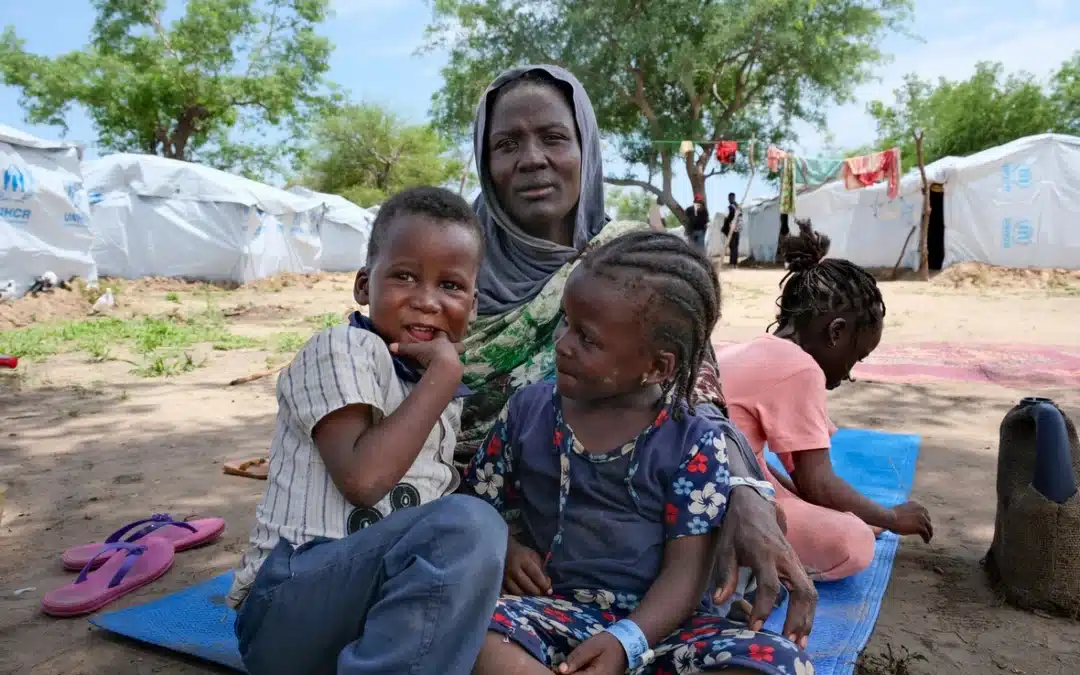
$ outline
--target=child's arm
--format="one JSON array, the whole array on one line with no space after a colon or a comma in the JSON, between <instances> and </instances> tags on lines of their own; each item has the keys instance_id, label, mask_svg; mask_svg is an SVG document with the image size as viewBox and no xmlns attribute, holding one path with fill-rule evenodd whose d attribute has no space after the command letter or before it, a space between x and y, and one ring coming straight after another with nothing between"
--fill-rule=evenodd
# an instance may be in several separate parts
<instances>
[{"instance_id":1,"label":"child's arm","mask_svg":"<svg viewBox=\"0 0 1080 675\"><path fill-rule=\"evenodd\" d=\"M638 656L667 637L691 616L706 590L716 544L711 532L721 524L730 491L728 457L728 438L718 430L704 434L688 453L668 489L665 510L665 544L662 568L639 605L628 617L579 645L558 672L568 674L594 668L596 673L622 673L641 664L630 661L631 652Z\"/></svg>"},{"instance_id":2,"label":"child's arm","mask_svg":"<svg viewBox=\"0 0 1080 675\"><path fill-rule=\"evenodd\" d=\"M372 424L372 405L356 403L337 409L319 420L312 430L312 437L332 479L345 498L355 506L370 507L380 501L401 479L412 465L442 413L451 401L461 380L463 370L457 350L442 334L427 344L391 345L398 353L413 358L425 368L423 376L400 406L376 425Z\"/></svg>"},{"instance_id":3,"label":"child's arm","mask_svg":"<svg viewBox=\"0 0 1080 675\"><path fill-rule=\"evenodd\" d=\"M799 495L808 502L837 511L853 513L870 526L878 527L903 535L917 534L928 542L932 537L933 530L929 515L925 508L913 501L893 508L887 508L865 497L834 472L827 448L791 453L795 468L791 475Z\"/></svg>"},{"instance_id":4,"label":"child's arm","mask_svg":"<svg viewBox=\"0 0 1080 675\"><path fill-rule=\"evenodd\" d=\"M788 491L795 495L799 494L797 487L789 477L775 467L769 464L769 469L773 477Z\"/></svg>"}]
</instances>

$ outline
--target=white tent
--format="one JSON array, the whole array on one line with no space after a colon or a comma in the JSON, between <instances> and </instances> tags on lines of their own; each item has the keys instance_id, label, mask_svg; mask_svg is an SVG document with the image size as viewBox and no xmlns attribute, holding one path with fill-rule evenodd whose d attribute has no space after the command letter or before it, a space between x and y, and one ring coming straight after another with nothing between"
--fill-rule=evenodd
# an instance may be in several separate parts
<instances>
[{"instance_id":1,"label":"white tent","mask_svg":"<svg viewBox=\"0 0 1080 675\"><path fill-rule=\"evenodd\" d=\"M374 210L365 209L338 195L319 193L303 187L292 187L290 192L303 198L322 202L326 208L319 230L321 249L316 261L316 267L321 270L339 272L354 272L364 266L373 223L375 215Z\"/></svg>"},{"instance_id":2,"label":"white tent","mask_svg":"<svg viewBox=\"0 0 1080 675\"><path fill-rule=\"evenodd\" d=\"M1011 267L1080 268L1080 137L1044 134L1020 139L956 161L945 185L945 265L971 260Z\"/></svg>"},{"instance_id":3,"label":"white tent","mask_svg":"<svg viewBox=\"0 0 1080 675\"><path fill-rule=\"evenodd\" d=\"M92 237L87 227L88 205L80 168L82 148L74 144L43 140L0 124L0 286L13 280L17 296L23 294L38 276L50 270L61 279L77 276L92 278L96 276L95 265L90 253Z\"/></svg>"},{"instance_id":4,"label":"white tent","mask_svg":"<svg viewBox=\"0 0 1080 675\"><path fill-rule=\"evenodd\" d=\"M944 266L968 260L1013 267L1080 267L1080 140L1076 137L1047 134L1024 138L963 158L947 157L926 166L927 181L943 185ZM922 203L921 180L915 169L902 176L897 197L890 200L886 183L848 191L840 180L800 195L795 206L798 217L811 219L815 229L828 235L832 241L829 255L870 267L894 265L909 233L920 224ZM779 229L778 201L774 198L749 208L748 227L753 255L760 260L773 260ZM901 264L912 269L918 265L918 236L912 236Z\"/></svg>"},{"instance_id":5,"label":"white tent","mask_svg":"<svg viewBox=\"0 0 1080 675\"><path fill-rule=\"evenodd\" d=\"M95 236L93 255L101 274L126 277L161 276L245 282L283 272L314 272L319 251L318 226L325 208L320 200L310 199L205 166L148 155L116 154L85 163L83 169L91 204L91 228Z\"/></svg>"}]
</instances>

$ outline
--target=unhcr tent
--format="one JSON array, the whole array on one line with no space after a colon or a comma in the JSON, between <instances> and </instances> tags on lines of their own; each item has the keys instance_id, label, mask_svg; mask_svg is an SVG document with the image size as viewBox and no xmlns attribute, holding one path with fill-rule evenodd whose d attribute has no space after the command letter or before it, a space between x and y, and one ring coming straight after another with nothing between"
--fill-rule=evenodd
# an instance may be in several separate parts
<instances>
[{"instance_id":1,"label":"unhcr tent","mask_svg":"<svg viewBox=\"0 0 1080 675\"><path fill-rule=\"evenodd\" d=\"M943 268L958 262L975 261L1001 266L1049 268L1053 267L1080 268L1080 164L1080 137L1046 134L1024 138L964 158L946 157L925 167L931 190L931 215L927 240L931 269ZM850 191L839 180L799 195L795 206L798 218L811 218L815 229L828 235L832 241L829 255L870 267L893 267L910 232L915 229L900 264L911 269L918 266L918 231L922 206L921 179L916 169L902 176L898 197L890 200L885 183ZM772 261L779 232L779 213L775 197L748 210L748 227L754 258Z\"/></svg>"},{"instance_id":2,"label":"unhcr tent","mask_svg":"<svg viewBox=\"0 0 1080 675\"><path fill-rule=\"evenodd\" d=\"M284 272L315 272L320 246L317 232L324 209L322 202L201 165L153 156L121 153L84 163L83 169L91 203L91 227L94 237L93 255L101 274L129 278L160 276L233 281L242 283Z\"/></svg>"},{"instance_id":3,"label":"unhcr tent","mask_svg":"<svg viewBox=\"0 0 1080 675\"><path fill-rule=\"evenodd\" d=\"M944 217L945 265L970 260L1011 267L1080 268L1080 137L1044 134L1024 138L957 160L945 184Z\"/></svg>"},{"instance_id":4,"label":"unhcr tent","mask_svg":"<svg viewBox=\"0 0 1080 675\"><path fill-rule=\"evenodd\" d=\"M292 187L290 192L302 198L321 202L326 207L319 229L321 248L315 264L319 270L338 272L355 272L365 265L368 245L375 215L374 210L365 209L338 195L319 193L303 187Z\"/></svg>"},{"instance_id":5,"label":"unhcr tent","mask_svg":"<svg viewBox=\"0 0 1080 675\"><path fill-rule=\"evenodd\" d=\"M87 227L88 207L80 167L82 149L78 145L43 140L0 124L0 287L14 281L16 295L22 295L38 276L50 271L62 279L78 276L90 278L96 277L95 266L90 253L92 237Z\"/></svg>"}]
</instances>

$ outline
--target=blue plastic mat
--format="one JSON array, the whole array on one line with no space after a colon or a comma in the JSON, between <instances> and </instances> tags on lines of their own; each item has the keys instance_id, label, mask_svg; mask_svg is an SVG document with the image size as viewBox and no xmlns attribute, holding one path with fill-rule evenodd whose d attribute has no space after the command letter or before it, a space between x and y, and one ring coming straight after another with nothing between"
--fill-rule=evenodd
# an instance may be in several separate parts
<instances>
[{"instance_id":1,"label":"blue plastic mat","mask_svg":"<svg viewBox=\"0 0 1080 675\"><path fill-rule=\"evenodd\" d=\"M889 580L899 540L895 534L885 533L878 539L875 557L870 567L856 576L840 581L817 584L819 602L808 647L817 675L852 675L857 658L872 634ZM920 440L919 435L906 435L854 429L841 429L833 436L831 457L836 472L871 499L887 506L893 506L907 501L914 478ZM781 632L787 604L773 613L766 625L768 629ZM769 461L779 467L773 455Z\"/></svg>"},{"instance_id":2,"label":"blue plastic mat","mask_svg":"<svg viewBox=\"0 0 1080 675\"><path fill-rule=\"evenodd\" d=\"M224 598L231 582L231 572L146 604L94 617L90 621L98 627L138 640L242 670L233 629L235 613L224 605ZM889 579L898 541L894 535L888 534L879 539L873 565L861 574L847 580L818 585L820 599L809 647L817 675L852 675L857 657L872 633ZM862 430L842 429L833 438L832 459L837 472L871 498L888 506L906 501L913 481L920 437ZM770 619L768 628L780 631L786 607L781 607Z\"/></svg>"}]
</instances>

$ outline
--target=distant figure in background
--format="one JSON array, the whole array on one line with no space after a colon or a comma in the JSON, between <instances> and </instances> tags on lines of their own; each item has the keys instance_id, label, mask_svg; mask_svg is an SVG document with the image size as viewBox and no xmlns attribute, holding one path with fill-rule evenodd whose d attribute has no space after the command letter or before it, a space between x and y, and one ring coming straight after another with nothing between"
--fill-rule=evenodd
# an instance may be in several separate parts
<instances>
[{"instance_id":1,"label":"distant figure in background","mask_svg":"<svg viewBox=\"0 0 1080 675\"><path fill-rule=\"evenodd\" d=\"M736 196L733 192L728 194L728 214L721 232L728 238L729 257L730 255L729 265L733 267L737 267L738 261L740 235L741 229L742 213L736 201Z\"/></svg>"},{"instance_id":2,"label":"distant figure in background","mask_svg":"<svg viewBox=\"0 0 1080 675\"><path fill-rule=\"evenodd\" d=\"M694 201L686 210L687 220L685 228L688 240L696 249L703 253L705 252L705 236L708 228L709 216L708 211L704 203L704 197L700 194L695 194Z\"/></svg>"}]
</instances>

